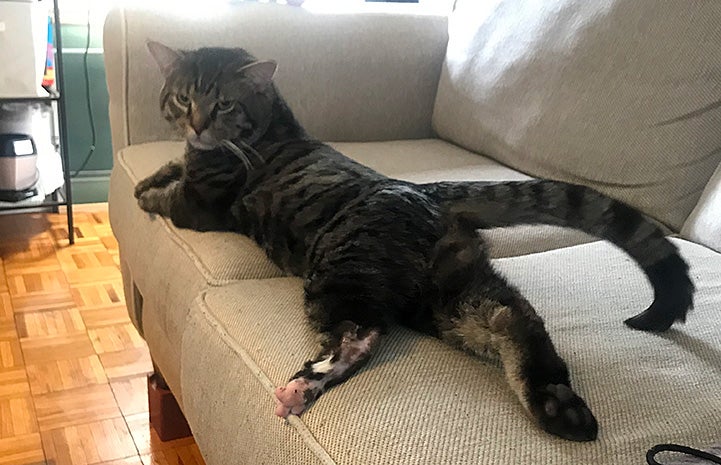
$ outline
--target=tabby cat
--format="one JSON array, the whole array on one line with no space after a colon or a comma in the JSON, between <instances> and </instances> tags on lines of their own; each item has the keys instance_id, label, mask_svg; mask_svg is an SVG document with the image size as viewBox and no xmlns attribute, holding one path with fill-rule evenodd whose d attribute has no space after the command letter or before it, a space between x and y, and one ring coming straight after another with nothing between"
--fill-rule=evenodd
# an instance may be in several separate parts
<instances>
[{"instance_id":1,"label":"tabby cat","mask_svg":"<svg viewBox=\"0 0 721 465\"><path fill-rule=\"evenodd\" d=\"M486 244L477 229L539 223L572 227L611 241L629 254L642 268L654 289L654 301L647 310L625 321L632 329L664 331L677 321L684 321L692 305L694 289L685 262L657 225L635 209L586 187L547 180L496 183L452 182L417 184L391 179L350 159L304 132L272 81L277 65L271 61L259 61L242 49L207 48L181 52L152 41L148 44L166 79L159 98L165 118L176 126L187 139L184 161L170 163L135 187L141 209L168 217L178 226L200 230L232 230L252 237L281 269L303 278L307 316L312 326L327 337L318 355L305 363L285 387L276 388L276 415L300 414L326 390L353 375L369 358L388 324L398 323L439 338L457 348L477 355L490 348L499 353L508 381L522 404L544 430L569 440L585 441L597 438L597 422L584 401L571 388L568 370L531 304L491 267Z\"/></svg>"}]
</instances>

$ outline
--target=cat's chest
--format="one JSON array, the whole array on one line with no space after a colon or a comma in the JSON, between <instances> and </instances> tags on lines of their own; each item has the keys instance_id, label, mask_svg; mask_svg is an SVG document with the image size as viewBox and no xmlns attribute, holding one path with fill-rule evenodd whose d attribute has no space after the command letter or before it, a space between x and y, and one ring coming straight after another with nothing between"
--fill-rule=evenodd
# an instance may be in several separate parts
<instances>
[{"instance_id":1,"label":"cat's chest","mask_svg":"<svg viewBox=\"0 0 721 465\"><path fill-rule=\"evenodd\" d=\"M222 198L234 197L239 184L243 181L244 175L238 160L225 154L207 154L202 157L196 156L186 158L185 175L185 182L187 187L207 202L215 202Z\"/></svg>"}]
</instances>

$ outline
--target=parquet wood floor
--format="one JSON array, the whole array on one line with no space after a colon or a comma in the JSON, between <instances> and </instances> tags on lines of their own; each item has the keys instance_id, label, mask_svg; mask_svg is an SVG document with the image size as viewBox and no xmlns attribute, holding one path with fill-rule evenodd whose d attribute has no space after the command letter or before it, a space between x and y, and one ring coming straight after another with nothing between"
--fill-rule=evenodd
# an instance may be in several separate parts
<instances>
[{"instance_id":1,"label":"parquet wood floor","mask_svg":"<svg viewBox=\"0 0 721 465\"><path fill-rule=\"evenodd\" d=\"M205 465L192 437L162 443L148 421L146 374L152 370L147 347L130 322L124 304L117 243L112 235L105 204L75 213L76 245L69 246L64 214L0 215L0 465L152 465Z\"/></svg>"}]
</instances>

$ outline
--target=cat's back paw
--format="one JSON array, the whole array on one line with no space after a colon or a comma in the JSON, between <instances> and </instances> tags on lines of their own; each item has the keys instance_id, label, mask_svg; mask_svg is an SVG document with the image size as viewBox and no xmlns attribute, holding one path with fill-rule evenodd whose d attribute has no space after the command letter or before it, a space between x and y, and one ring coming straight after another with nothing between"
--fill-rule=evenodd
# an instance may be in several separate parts
<instances>
[{"instance_id":1,"label":"cat's back paw","mask_svg":"<svg viewBox=\"0 0 721 465\"><path fill-rule=\"evenodd\" d=\"M568 386L564 384L549 384L531 394L531 410L541 426L545 431L565 439L573 441L591 441L597 439L598 429L598 423L583 399L579 396Z\"/></svg>"},{"instance_id":2,"label":"cat's back paw","mask_svg":"<svg viewBox=\"0 0 721 465\"><path fill-rule=\"evenodd\" d=\"M299 378L290 381L286 387L279 387L275 389L276 406L275 415L285 418L290 414L299 415L305 410L312 397L312 387L311 383L303 378Z\"/></svg>"}]
</instances>

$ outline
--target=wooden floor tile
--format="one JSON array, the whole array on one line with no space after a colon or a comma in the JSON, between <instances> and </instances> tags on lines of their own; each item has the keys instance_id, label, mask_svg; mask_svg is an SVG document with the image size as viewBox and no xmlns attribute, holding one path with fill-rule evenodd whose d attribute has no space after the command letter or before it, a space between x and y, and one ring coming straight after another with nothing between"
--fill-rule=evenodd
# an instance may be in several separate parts
<instances>
[{"instance_id":1,"label":"wooden floor tile","mask_svg":"<svg viewBox=\"0 0 721 465\"><path fill-rule=\"evenodd\" d=\"M35 411L33 407L33 400L29 394L23 395L15 395L7 397L0 397L0 439L4 439L16 436L20 436L38 432L38 423L35 416Z\"/></svg>"},{"instance_id":2,"label":"wooden floor tile","mask_svg":"<svg viewBox=\"0 0 721 465\"><path fill-rule=\"evenodd\" d=\"M40 435L36 433L26 435L18 436L5 439L0 439L0 465L36 465L45 464L44 455Z\"/></svg>"},{"instance_id":3,"label":"wooden floor tile","mask_svg":"<svg viewBox=\"0 0 721 465\"><path fill-rule=\"evenodd\" d=\"M118 252L119 247L118 243L114 236L110 234L100 237L101 241L108 251L112 252ZM108 227L108 233L111 233L110 229Z\"/></svg>"},{"instance_id":4,"label":"wooden floor tile","mask_svg":"<svg viewBox=\"0 0 721 465\"><path fill-rule=\"evenodd\" d=\"M68 281L70 284L97 282L104 282L117 279L119 268L111 255L107 254L110 265L96 268L92 268L64 271Z\"/></svg>"},{"instance_id":5,"label":"wooden floor tile","mask_svg":"<svg viewBox=\"0 0 721 465\"><path fill-rule=\"evenodd\" d=\"M31 364L26 367L29 384L33 394L37 395L84 387L97 384L104 384L108 381L103 367L97 354L85 357L75 358L64 358L59 360L36 364Z\"/></svg>"},{"instance_id":6,"label":"wooden floor tile","mask_svg":"<svg viewBox=\"0 0 721 465\"><path fill-rule=\"evenodd\" d=\"M30 389L25 369L22 366L17 368L8 370L0 370L0 397L10 397L18 394L23 395L30 394Z\"/></svg>"},{"instance_id":7,"label":"wooden floor tile","mask_svg":"<svg viewBox=\"0 0 721 465\"><path fill-rule=\"evenodd\" d=\"M107 376L111 381L117 379L150 374L153 370L152 362L147 347L129 349L118 352L110 352L99 355Z\"/></svg>"},{"instance_id":8,"label":"wooden floor tile","mask_svg":"<svg viewBox=\"0 0 721 465\"><path fill-rule=\"evenodd\" d=\"M170 441L161 441L154 428L150 426L148 414L146 412L125 417L128 426L136 446L141 456L166 450L182 448L194 444L194 438L188 437Z\"/></svg>"},{"instance_id":9,"label":"wooden floor tile","mask_svg":"<svg viewBox=\"0 0 721 465\"><path fill-rule=\"evenodd\" d=\"M0 321L13 321L13 312L12 301L9 293L5 292L0 292Z\"/></svg>"},{"instance_id":10,"label":"wooden floor tile","mask_svg":"<svg viewBox=\"0 0 721 465\"><path fill-rule=\"evenodd\" d=\"M84 333L86 330L83 320L79 311L73 307L69 309L53 310L44 312L20 313L15 317L18 335L21 339L26 338L33 338L55 336L63 336L75 333Z\"/></svg>"},{"instance_id":11,"label":"wooden floor tile","mask_svg":"<svg viewBox=\"0 0 721 465\"><path fill-rule=\"evenodd\" d=\"M85 285L74 285L71 290L77 306L80 310L94 308L105 307L125 302L124 300L122 280L116 278L115 280L109 282Z\"/></svg>"},{"instance_id":12,"label":"wooden floor tile","mask_svg":"<svg viewBox=\"0 0 721 465\"><path fill-rule=\"evenodd\" d=\"M58 337L43 337L21 340L21 344L24 358L27 365L39 364L59 360L75 358L86 357L94 354L94 349L86 333L77 333Z\"/></svg>"},{"instance_id":13,"label":"wooden floor tile","mask_svg":"<svg viewBox=\"0 0 721 465\"><path fill-rule=\"evenodd\" d=\"M75 245L81 246L88 243L92 243L98 240L97 235L92 224L87 219L87 215L79 214L74 216L75 220L74 225ZM68 234L67 225L63 220L50 226L49 229L51 235L56 242L61 246L67 246L67 242Z\"/></svg>"},{"instance_id":14,"label":"wooden floor tile","mask_svg":"<svg viewBox=\"0 0 721 465\"><path fill-rule=\"evenodd\" d=\"M83 244L78 246L59 247L56 251L57 258L63 270L74 270L102 266L95 254L107 255L108 253L100 240L96 238L96 242Z\"/></svg>"},{"instance_id":15,"label":"wooden floor tile","mask_svg":"<svg viewBox=\"0 0 721 465\"><path fill-rule=\"evenodd\" d=\"M98 231L98 226L101 226L105 228L110 228L110 223L109 214L107 209L95 209L92 211L88 212L88 220L92 221L97 231Z\"/></svg>"},{"instance_id":16,"label":"wooden floor tile","mask_svg":"<svg viewBox=\"0 0 721 465\"><path fill-rule=\"evenodd\" d=\"M7 293L8 291L7 283L5 275L4 266L1 254L0 257L0 294Z\"/></svg>"},{"instance_id":17,"label":"wooden floor tile","mask_svg":"<svg viewBox=\"0 0 721 465\"><path fill-rule=\"evenodd\" d=\"M140 457L141 456L135 456L126 458L107 462L103 462L96 465L144 465Z\"/></svg>"},{"instance_id":18,"label":"wooden floor tile","mask_svg":"<svg viewBox=\"0 0 721 465\"><path fill-rule=\"evenodd\" d=\"M9 369L22 368L24 365L23 356L19 340L12 338L0 339L0 371Z\"/></svg>"},{"instance_id":19,"label":"wooden floor tile","mask_svg":"<svg viewBox=\"0 0 721 465\"><path fill-rule=\"evenodd\" d=\"M15 324L13 320L0 320L0 339L17 338L17 332L15 328Z\"/></svg>"},{"instance_id":20,"label":"wooden floor tile","mask_svg":"<svg viewBox=\"0 0 721 465\"><path fill-rule=\"evenodd\" d=\"M174 465L178 464L187 465L204 465L204 461L196 444L193 443L188 445L179 447L157 451L141 456L144 465Z\"/></svg>"},{"instance_id":21,"label":"wooden floor tile","mask_svg":"<svg viewBox=\"0 0 721 465\"><path fill-rule=\"evenodd\" d=\"M60 266L53 243L49 240L35 241L29 244L22 242L2 242L0 245L0 256L2 256L4 262L5 272L8 276L25 273L58 270Z\"/></svg>"},{"instance_id":22,"label":"wooden floor tile","mask_svg":"<svg viewBox=\"0 0 721 465\"><path fill-rule=\"evenodd\" d=\"M29 271L21 274L9 275L7 277L8 286L11 296L24 296L30 294L46 294L49 292L61 291L70 288L64 273L59 269L50 271Z\"/></svg>"},{"instance_id":23,"label":"wooden floor tile","mask_svg":"<svg viewBox=\"0 0 721 465\"><path fill-rule=\"evenodd\" d=\"M49 215L36 213L31 214L15 215L0 215L0 237L4 241L8 241L18 242L23 241L28 244L38 241L48 240L51 223Z\"/></svg>"},{"instance_id":24,"label":"wooden floor tile","mask_svg":"<svg viewBox=\"0 0 721 465\"><path fill-rule=\"evenodd\" d=\"M60 290L20 295L11 296L12 305L15 313L34 312L43 311L53 309L61 309L70 308L75 306L75 302L69 288Z\"/></svg>"},{"instance_id":25,"label":"wooden floor tile","mask_svg":"<svg viewBox=\"0 0 721 465\"><path fill-rule=\"evenodd\" d=\"M87 423L60 428L42 432L41 436L47 459L57 465L88 465L128 458L137 458L137 452L131 436L123 418L119 417L95 422Z\"/></svg>"},{"instance_id":26,"label":"wooden floor tile","mask_svg":"<svg viewBox=\"0 0 721 465\"><path fill-rule=\"evenodd\" d=\"M41 431L46 431L108 419L120 417L121 413L116 403L112 392L108 384L100 384L71 390L54 392L37 396L34 396L37 419Z\"/></svg>"},{"instance_id":27,"label":"wooden floor tile","mask_svg":"<svg viewBox=\"0 0 721 465\"><path fill-rule=\"evenodd\" d=\"M95 349L96 353L101 354L112 352L117 352L129 349L146 347L144 340L139 335L132 323L128 322L120 325L105 326L88 330L88 334Z\"/></svg>"},{"instance_id":28,"label":"wooden floor tile","mask_svg":"<svg viewBox=\"0 0 721 465\"><path fill-rule=\"evenodd\" d=\"M123 324L129 321L128 309L123 305L111 305L113 306L98 307L81 309L80 312L86 328L95 328L114 325Z\"/></svg>"},{"instance_id":29,"label":"wooden floor tile","mask_svg":"<svg viewBox=\"0 0 721 465\"><path fill-rule=\"evenodd\" d=\"M148 399L147 376L139 376L110 382L117 403L123 415L128 416L148 412Z\"/></svg>"},{"instance_id":30,"label":"wooden floor tile","mask_svg":"<svg viewBox=\"0 0 721 465\"><path fill-rule=\"evenodd\" d=\"M57 253L63 271L71 284L102 282L117 280L118 274L118 268L112 256L105 247L102 242L98 239L97 243L59 249Z\"/></svg>"}]
</instances>

